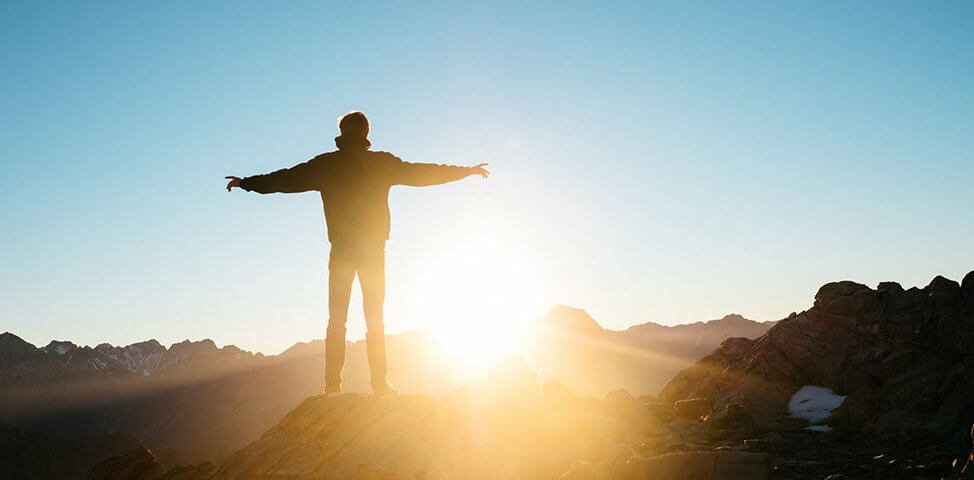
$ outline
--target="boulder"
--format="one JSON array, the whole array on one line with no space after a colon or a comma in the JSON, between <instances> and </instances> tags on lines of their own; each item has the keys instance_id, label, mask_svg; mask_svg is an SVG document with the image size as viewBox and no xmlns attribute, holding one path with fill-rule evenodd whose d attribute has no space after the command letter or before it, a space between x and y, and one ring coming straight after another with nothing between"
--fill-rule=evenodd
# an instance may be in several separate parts
<instances>
[{"instance_id":1,"label":"boulder","mask_svg":"<svg viewBox=\"0 0 974 480\"><path fill-rule=\"evenodd\" d=\"M880 282L877 287L877 291L882 292L900 293L903 292L903 288L899 283L895 282Z\"/></svg>"},{"instance_id":2,"label":"boulder","mask_svg":"<svg viewBox=\"0 0 974 480\"><path fill-rule=\"evenodd\" d=\"M950 296L958 295L961 291L961 286L957 282L938 275L923 289L926 290L931 294L944 294Z\"/></svg>"},{"instance_id":3,"label":"boulder","mask_svg":"<svg viewBox=\"0 0 974 480\"><path fill-rule=\"evenodd\" d=\"M961 285L961 290L964 295L969 301L974 299L974 271L970 271L963 279Z\"/></svg>"},{"instance_id":4,"label":"boulder","mask_svg":"<svg viewBox=\"0 0 974 480\"><path fill-rule=\"evenodd\" d=\"M828 313L845 316L857 316L873 306L871 301L874 291L865 285L853 282L845 281L827 284L820 289L815 299L815 306Z\"/></svg>"}]
</instances>

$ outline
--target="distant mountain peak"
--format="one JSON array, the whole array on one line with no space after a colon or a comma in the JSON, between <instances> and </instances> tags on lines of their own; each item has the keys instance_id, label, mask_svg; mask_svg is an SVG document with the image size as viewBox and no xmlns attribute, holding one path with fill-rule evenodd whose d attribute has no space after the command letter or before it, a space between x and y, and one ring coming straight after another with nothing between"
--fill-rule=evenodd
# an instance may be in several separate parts
<instances>
[{"instance_id":1,"label":"distant mountain peak","mask_svg":"<svg viewBox=\"0 0 974 480\"><path fill-rule=\"evenodd\" d=\"M14 359L37 352L37 348L32 344L24 340L18 336L9 332L5 332L0 335L0 358Z\"/></svg>"},{"instance_id":2,"label":"distant mountain peak","mask_svg":"<svg viewBox=\"0 0 974 480\"><path fill-rule=\"evenodd\" d=\"M196 341L184 340L184 341L172 344L169 348L169 353L188 354L197 354L213 352L218 350L218 349L214 341L210 339L202 339L204 340Z\"/></svg>"},{"instance_id":3,"label":"distant mountain peak","mask_svg":"<svg viewBox=\"0 0 974 480\"><path fill-rule=\"evenodd\" d=\"M9 345L27 345L31 347L35 347L28 342L27 342L20 337L10 332L5 332L0 335L0 346Z\"/></svg>"},{"instance_id":4,"label":"distant mountain peak","mask_svg":"<svg viewBox=\"0 0 974 480\"><path fill-rule=\"evenodd\" d=\"M144 341L135 343L128 345L128 347L151 348L154 349L164 349L166 348L162 345L155 339L152 339Z\"/></svg>"},{"instance_id":5,"label":"distant mountain peak","mask_svg":"<svg viewBox=\"0 0 974 480\"><path fill-rule=\"evenodd\" d=\"M561 304L554 307L543 317L540 320L544 328L564 332L569 332L579 334L598 334L605 331L585 310Z\"/></svg>"},{"instance_id":6,"label":"distant mountain peak","mask_svg":"<svg viewBox=\"0 0 974 480\"><path fill-rule=\"evenodd\" d=\"M155 339L151 339L146 341L131 344L123 348L123 350L135 351L142 355L164 354L167 352L167 348L162 345Z\"/></svg>"},{"instance_id":7,"label":"distant mountain peak","mask_svg":"<svg viewBox=\"0 0 974 480\"><path fill-rule=\"evenodd\" d=\"M730 313L721 318L704 322L707 325L737 325L735 326L758 324L762 323L747 318L740 314L734 313Z\"/></svg>"},{"instance_id":8,"label":"distant mountain peak","mask_svg":"<svg viewBox=\"0 0 974 480\"><path fill-rule=\"evenodd\" d=\"M632 326L623 332L660 333L675 330L709 328L714 328L723 326L732 327L748 327L761 325L762 323L747 318L740 314L732 313L724 316L718 319L673 325L665 325L654 322L648 322Z\"/></svg>"}]
</instances>

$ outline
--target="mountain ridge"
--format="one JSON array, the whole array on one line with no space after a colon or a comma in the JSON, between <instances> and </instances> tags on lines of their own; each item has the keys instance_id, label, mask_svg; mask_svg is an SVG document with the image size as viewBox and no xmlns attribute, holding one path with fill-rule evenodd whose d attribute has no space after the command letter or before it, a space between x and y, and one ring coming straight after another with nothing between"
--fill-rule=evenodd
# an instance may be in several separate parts
<instances>
[{"instance_id":1,"label":"mountain ridge","mask_svg":"<svg viewBox=\"0 0 974 480\"><path fill-rule=\"evenodd\" d=\"M927 348L926 340L960 350L937 361L974 353L967 299L974 299L974 271L961 284L938 276L926 287L906 290L890 281L874 289L850 281L828 283L818 290L812 308L776 322L758 323L736 315L664 330L672 335L643 335L604 329L583 310L559 305L535 323L537 337L523 353L523 362L533 370L530 381L515 380L517 392L534 391L539 381L549 402L568 402L563 414L596 415L585 428L610 426L610 434L590 449L576 452L585 459L611 464L568 466L569 456L550 456L552 471L569 468L584 479L587 471L621 471L639 463L641 473L667 460L659 458L619 462L619 458L670 451L682 452L703 446L732 446L756 433L787 439L777 450L779 455L799 455L781 464L788 471L806 471L831 445L825 435L808 454L799 454L810 439L802 421L786 417L783 405L799 381L816 381L844 395L843 385L858 385L864 382L835 383L835 372L847 371L850 379L877 374L876 365L842 369L821 377L813 372L830 372L829 356L801 356L807 345L789 353L788 346L810 338L823 347L850 351L851 365L878 351L858 342L889 333L893 348ZM321 396L322 346L319 341L299 342L278 356L266 357L227 347L217 349L213 341L179 342L168 350L186 359L149 376L126 370L111 370L129 380L120 386L154 385L133 397L117 398L93 410L82 404L69 405L74 411L46 417L27 426L83 430L95 435L107 433L131 434L152 446L161 463L219 461L219 475L278 468L261 460L262 445L272 446L285 458L294 450L312 464L287 466L277 474L325 465L301 442L316 439L321 431L307 422L332 410ZM431 391L461 383L448 362L430 357L428 331L388 336L393 379L402 386ZM25 347L26 342L12 334L0 335L0 345L10 345L10 352L0 351L0 422L11 397L9 381L20 370L6 361L25 353L47 365L64 365L64 359L90 351L90 346L58 353L59 342L46 352ZM853 391L830 422L844 432L855 432L856 424L876 410L866 390L865 398ZM496 397L496 381L488 377L485 388L467 391L463 405L493 404L498 418L511 418L506 410L538 395ZM346 385L351 392L367 387L364 342L349 342ZM914 410L940 408L939 397L922 388L917 402L896 400ZM661 380L665 386L658 399L647 394L637 400L623 389L605 393L608 385L640 393ZM750 351L774 341L773 354L784 355L782 363L763 361ZM765 328L752 339L736 336L721 337L725 327ZM834 460L833 464L868 471L852 453ZM750 365L764 365L763 380L733 373ZM495 471L480 459L459 471ZM540 424L535 433L545 439L562 434ZM262 443L276 424L283 443ZM295 408L310 398L320 405L297 415ZM612 441L625 441L622 457L610 455ZM370 433L357 442L361 452L372 450ZM712 455L686 457L694 463L719 461ZM857 451L873 451L870 441L849 444ZM927 331L962 332L954 335L912 336ZM731 452L723 460L755 465ZM964 375L949 371L954 384L964 387ZM517 419L535 416L533 407L512 415ZM419 429L417 442L439 431ZM644 324L634 332L659 330L657 324ZM386 421L368 414L364 426ZM879 424L903 433L896 422L883 421ZM154 343L144 343L138 351L156 352ZM774 378L783 372L795 377L785 383ZM63 395L64 381L57 381L53 392ZM464 413L448 406L445 418ZM388 422L401 422L403 413L393 413ZM626 419L643 418L637 430ZM389 456L385 466L396 468L398 460ZM499 440L515 434L502 428ZM411 444L397 439L389 448ZM526 468L515 458L510 468ZM951 450L936 450L935 455L946 456ZM887 314L904 321L881 320ZM196 369L182 370L201 359ZM899 359L905 369L914 365ZM452 469L435 461L436 468ZM962 404L952 400L951 410ZM166 378L162 386L151 383Z\"/></svg>"},{"instance_id":2,"label":"mountain ridge","mask_svg":"<svg viewBox=\"0 0 974 480\"><path fill-rule=\"evenodd\" d=\"M136 341L125 345L117 345L107 342L98 343L94 346L77 344L70 340L50 340L47 345L40 347L12 332L6 331L0 334L0 353L4 348L4 336L7 336L32 347L40 349L50 348L55 344L65 344L72 349L126 349L145 346L151 349L160 349L167 352L177 345L203 343L212 345L214 349L221 350L225 348L236 349L242 352L267 357L281 356L296 348L324 340L321 337L302 341L298 341L276 354L267 353L257 350L248 350L230 343L219 346L214 339L204 337L198 340L185 339L173 342L167 347L154 338ZM731 313L716 319L669 325L652 321L636 324L620 329L612 329L604 327L593 318L592 320L599 329L610 332L622 333L643 328L658 327L664 329L678 329L699 326L711 325L719 322L743 320L750 323L765 325L772 325L779 320L758 321L749 319L739 313ZM585 309L564 304L556 304L547 313L535 318L543 318L560 309L579 311L592 318ZM393 336L427 331L436 327L422 327L389 334ZM363 338L348 341L351 343L358 343L365 342Z\"/></svg>"},{"instance_id":3,"label":"mountain ridge","mask_svg":"<svg viewBox=\"0 0 974 480\"><path fill-rule=\"evenodd\" d=\"M58 340L38 348L11 333L0 336L0 421L22 426L53 437L74 440L116 432L128 433L149 445L162 464L219 460L256 438L307 397L323 391L323 341L298 342L276 356L249 352L232 345L218 346L210 339L176 342L167 347L152 339L121 346L102 343L92 348ZM626 339L626 333L604 329L583 310L560 305L537 321L549 327L532 339L533 348L524 357L556 359L557 368L537 368L544 379L558 378L561 368L579 369L583 359L572 346L578 341L586 346L581 350L597 357L611 351L612 361L591 363L584 368L600 370L593 381L568 375L564 383L581 394L599 396L621 387L645 394L660 388L671 375L717 346L703 347L696 336L676 345L687 349L665 366L652 363L655 345L644 339ZM387 335L391 380L403 393L424 393L437 398L459 387L467 377L455 362L437 354L436 337L428 330ZM368 392L368 373L364 341L349 342L344 385L347 391ZM275 392L272 396L252 392ZM544 353L549 346L558 351ZM236 405L229 411L223 405Z\"/></svg>"},{"instance_id":4,"label":"mountain ridge","mask_svg":"<svg viewBox=\"0 0 974 480\"><path fill-rule=\"evenodd\" d=\"M676 375L658 396L634 397L620 389L600 400L576 396L560 382L543 382L523 363L511 363L440 399L404 395L390 400L353 394L332 398L320 394L307 399L258 439L197 478L212 480L227 478L610 478L629 479L664 478L968 478L974 453L969 454L974 392L969 372L974 366L974 275L972 271L961 284L938 276L927 287L905 290L894 282L883 282L875 289L849 281L827 283L818 290L812 308L789 316L755 339L730 337L705 358ZM812 384L835 388L843 396L825 428L815 419L794 417L788 397ZM600 344L613 333L592 328L591 319L580 310L562 309L541 325L561 331L569 349Z\"/></svg>"}]
</instances>

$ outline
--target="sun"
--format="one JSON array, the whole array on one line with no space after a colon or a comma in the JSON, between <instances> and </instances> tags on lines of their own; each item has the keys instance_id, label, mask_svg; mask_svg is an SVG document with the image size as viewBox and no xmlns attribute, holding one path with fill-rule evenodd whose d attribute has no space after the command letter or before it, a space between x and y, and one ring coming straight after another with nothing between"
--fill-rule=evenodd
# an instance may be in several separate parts
<instances>
[{"instance_id":1,"label":"sun","mask_svg":"<svg viewBox=\"0 0 974 480\"><path fill-rule=\"evenodd\" d=\"M451 363L451 367L461 373L470 374L478 372L499 362L504 359L518 354L520 350L519 333L516 328L492 329L488 327L480 327L476 326L468 327L446 325L434 328L434 337L441 352Z\"/></svg>"},{"instance_id":2,"label":"sun","mask_svg":"<svg viewBox=\"0 0 974 480\"><path fill-rule=\"evenodd\" d=\"M529 281L530 265L514 252L489 242L482 241L456 248L440 256L436 266L430 273L428 282L437 299L430 309L430 324L440 352L457 371L468 374L476 373L506 358L520 353L522 341L526 332L526 322L540 311Z\"/></svg>"}]
</instances>

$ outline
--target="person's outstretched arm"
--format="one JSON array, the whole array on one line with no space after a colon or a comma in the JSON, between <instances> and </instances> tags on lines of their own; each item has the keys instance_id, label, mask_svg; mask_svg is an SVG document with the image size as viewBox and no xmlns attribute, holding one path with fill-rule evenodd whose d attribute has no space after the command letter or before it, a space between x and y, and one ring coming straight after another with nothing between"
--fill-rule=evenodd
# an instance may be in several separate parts
<instances>
[{"instance_id":1,"label":"person's outstretched arm","mask_svg":"<svg viewBox=\"0 0 974 480\"><path fill-rule=\"evenodd\" d=\"M319 189L321 182L319 178L321 174L319 164L315 158L290 168L282 169L271 173L241 178L233 176L225 177L230 180L227 186L228 192L234 187L244 188L244 190L257 192L262 194L273 193L297 193Z\"/></svg>"},{"instance_id":2,"label":"person's outstretched arm","mask_svg":"<svg viewBox=\"0 0 974 480\"><path fill-rule=\"evenodd\" d=\"M394 157L393 168L393 184L413 186L426 186L442 184L462 179L471 175L480 175L484 178L488 177L489 173L484 167L489 164L483 163L472 167L406 162Z\"/></svg>"}]
</instances>

